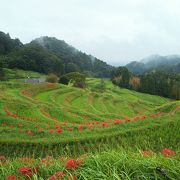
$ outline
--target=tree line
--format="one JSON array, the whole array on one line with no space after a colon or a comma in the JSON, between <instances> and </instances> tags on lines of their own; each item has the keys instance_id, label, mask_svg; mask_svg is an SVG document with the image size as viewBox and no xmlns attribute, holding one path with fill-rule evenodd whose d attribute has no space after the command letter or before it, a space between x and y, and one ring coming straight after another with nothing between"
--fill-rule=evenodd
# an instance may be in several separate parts
<instances>
[{"instance_id":1,"label":"tree line","mask_svg":"<svg viewBox=\"0 0 180 180\"><path fill-rule=\"evenodd\" d=\"M26 70L36 71L37 72L46 74L53 73L59 76L72 72L77 72L86 74L87 76L104 77L110 77L111 71L113 67L98 59L90 55L85 54L64 42L55 38L47 37L42 37L35 40L30 43L26 44L22 44L19 39L13 39L7 34L0 32L0 66L2 72L2 68L16 68Z\"/></svg>"},{"instance_id":2,"label":"tree line","mask_svg":"<svg viewBox=\"0 0 180 180\"><path fill-rule=\"evenodd\" d=\"M141 75L135 75L130 72L129 71L126 67L118 67L112 71L112 77L111 79L114 84L119 86L120 87L126 88L134 90L145 93L148 93L153 95L157 95L169 98L171 98L179 100L180 98L180 74L172 74L166 73L162 71L155 71L147 72Z\"/></svg>"}]
</instances>

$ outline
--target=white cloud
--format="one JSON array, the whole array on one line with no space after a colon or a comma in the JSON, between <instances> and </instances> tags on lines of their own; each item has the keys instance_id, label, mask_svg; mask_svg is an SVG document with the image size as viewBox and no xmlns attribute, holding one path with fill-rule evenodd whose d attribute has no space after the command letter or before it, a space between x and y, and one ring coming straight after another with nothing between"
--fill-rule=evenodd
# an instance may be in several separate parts
<instances>
[{"instance_id":1,"label":"white cloud","mask_svg":"<svg viewBox=\"0 0 180 180\"><path fill-rule=\"evenodd\" d=\"M60 39L63 39L74 46L81 50L105 60L110 63L119 64L142 58L148 55L158 53L163 55L179 53L180 42L178 40L180 36L179 32L180 28L180 0L125 0L97 0L45 0L33 0L29 1L25 0L8 0L1 2L0 11L0 30L3 31L8 32L14 37L19 37L21 41L26 43L39 36L45 35L54 36Z\"/></svg>"}]
</instances>

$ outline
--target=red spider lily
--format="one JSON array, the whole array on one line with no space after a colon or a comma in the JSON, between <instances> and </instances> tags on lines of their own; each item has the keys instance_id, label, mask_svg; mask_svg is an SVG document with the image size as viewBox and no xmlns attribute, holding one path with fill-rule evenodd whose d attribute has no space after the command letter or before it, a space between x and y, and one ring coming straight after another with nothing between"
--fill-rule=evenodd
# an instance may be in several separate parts
<instances>
[{"instance_id":1,"label":"red spider lily","mask_svg":"<svg viewBox=\"0 0 180 180\"><path fill-rule=\"evenodd\" d=\"M44 129L40 128L38 131L39 133L43 133L44 131Z\"/></svg>"},{"instance_id":2,"label":"red spider lily","mask_svg":"<svg viewBox=\"0 0 180 180\"><path fill-rule=\"evenodd\" d=\"M83 125L79 125L78 128L79 131L82 131L83 129Z\"/></svg>"},{"instance_id":3,"label":"red spider lily","mask_svg":"<svg viewBox=\"0 0 180 180\"><path fill-rule=\"evenodd\" d=\"M56 131L52 129L49 130L50 133L54 133Z\"/></svg>"},{"instance_id":4,"label":"red spider lily","mask_svg":"<svg viewBox=\"0 0 180 180\"><path fill-rule=\"evenodd\" d=\"M18 118L18 115L14 114L12 115L14 118Z\"/></svg>"},{"instance_id":5,"label":"red spider lily","mask_svg":"<svg viewBox=\"0 0 180 180\"><path fill-rule=\"evenodd\" d=\"M71 159L67 161L65 166L67 170L68 169L76 169L83 164L83 161L79 160Z\"/></svg>"},{"instance_id":6,"label":"red spider lily","mask_svg":"<svg viewBox=\"0 0 180 180\"><path fill-rule=\"evenodd\" d=\"M30 130L29 129L27 133L29 136L33 136L34 135L32 131Z\"/></svg>"},{"instance_id":7,"label":"red spider lily","mask_svg":"<svg viewBox=\"0 0 180 180\"><path fill-rule=\"evenodd\" d=\"M19 178L15 176L17 175L11 175L6 178L8 180L22 180Z\"/></svg>"},{"instance_id":8,"label":"red spider lily","mask_svg":"<svg viewBox=\"0 0 180 180\"><path fill-rule=\"evenodd\" d=\"M139 120L139 116L135 116L137 117L134 117L134 121L135 121Z\"/></svg>"},{"instance_id":9,"label":"red spider lily","mask_svg":"<svg viewBox=\"0 0 180 180\"><path fill-rule=\"evenodd\" d=\"M115 125L123 123L122 122L122 120L115 120L114 123Z\"/></svg>"},{"instance_id":10,"label":"red spider lily","mask_svg":"<svg viewBox=\"0 0 180 180\"><path fill-rule=\"evenodd\" d=\"M56 180L58 179L54 176L52 176L47 179L49 180Z\"/></svg>"},{"instance_id":11,"label":"red spider lily","mask_svg":"<svg viewBox=\"0 0 180 180\"><path fill-rule=\"evenodd\" d=\"M95 124L100 124L100 122L96 121Z\"/></svg>"},{"instance_id":12,"label":"red spider lily","mask_svg":"<svg viewBox=\"0 0 180 180\"><path fill-rule=\"evenodd\" d=\"M68 131L73 131L75 129L73 128L67 128Z\"/></svg>"},{"instance_id":13,"label":"red spider lily","mask_svg":"<svg viewBox=\"0 0 180 180\"><path fill-rule=\"evenodd\" d=\"M65 126L69 123L66 122L64 122L63 125Z\"/></svg>"},{"instance_id":14,"label":"red spider lily","mask_svg":"<svg viewBox=\"0 0 180 180\"><path fill-rule=\"evenodd\" d=\"M57 178L57 179L62 178L66 175L61 171L57 172L53 175Z\"/></svg>"},{"instance_id":15,"label":"red spider lily","mask_svg":"<svg viewBox=\"0 0 180 180\"><path fill-rule=\"evenodd\" d=\"M129 117L125 117L125 122L130 122L130 118Z\"/></svg>"},{"instance_id":16,"label":"red spider lily","mask_svg":"<svg viewBox=\"0 0 180 180\"><path fill-rule=\"evenodd\" d=\"M23 175L30 178L33 176L33 172L31 168L29 167L21 167L20 169L19 167L19 172Z\"/></svg>"},{"instance_id":17,"label":"red spider lily","mask_svg":"<svg viewBox=\"0 0 180 180\"><path fill-rule=\"evenodd\" d=\"M176 152L170 149L165 148L165 150L164 148L161 152L162 156L163 154L165 157L169 157L177 155L176 154Z\"/></svg>"},{"instance_id":18,"label":"red spider lily","mask_svg":"<svg viewBox=\"0 0 180 180\"><path fill-rule=\"evenodd\" d=\"M61 134L63 131L62 129L59 129L58 128L57 133Z\"/></svg>"},{"instance_id":19,"label":"red spider lily","mask_svg":"<svg viewBox=\"0 0 180 180\"><path fill-rule=\"evenodd\" d=\"M54 126L56 129L60 129L61 127L61 126L57 124Z\"/></svg>"},{"instance_id":20,"label":"red spider lily","mask_svg":"<svg viewBox=\"0 0 180 180\"><path fill-rule=\"evenodd\" d=\"M108 123L104 122L102 123L102 127L108 127L110 125Z\"/></svg>"},{"instance_id":21,"label":"red spider lily","mask_svg":"<svg viewBox=\"0 0 180 180\"><path fill-rule=\"evenodd\" d=\"M148 117L144 115L145 116L143 116L139 119L143 120L147 118Z\"/></svg>"},{"instance_id":22,"label":"red spider lily","mask_svg":"<svg viewBox=\"0 0 180 180\"><path fill-rule=\"evenodd\" d=\"M67 168L65 169L75 169L79 167L77 166L79 166L77 161L75 159L71 159L69 160L68 160L65 167Z\"/></svg>"},{"instance_id":23,"label":"red spider lily","mask_svg":"<svg viewBox=\"0 0 180 180\"><path fill-rule=\"evenodd\" d=\"M0 156L0 161L5 161L6 160L5 156Z\"/></svg>"},{"instance_id":24,"label":"red spider lily","mask_svg":"<svg viewBox=\"0 0 180 180\"><path fill-rule=\"evenodd\" d=\"M154 155L153 151L149 150L145 150L141 151L142 156L147 157L153 156Z\"/></svg>"}]
</instances>

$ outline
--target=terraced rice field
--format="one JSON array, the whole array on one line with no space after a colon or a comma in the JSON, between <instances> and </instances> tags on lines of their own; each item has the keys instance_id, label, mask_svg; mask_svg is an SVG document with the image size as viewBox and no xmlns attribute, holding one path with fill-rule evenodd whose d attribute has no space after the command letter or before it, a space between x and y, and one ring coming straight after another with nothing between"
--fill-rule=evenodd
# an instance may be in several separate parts
<instances>
[{"instance_id":1,"label":"terraced rice field","mask_svg":"<svg viewBox=\"0 0 180 180\"><path fill-rule=\"evenodd\" d=\"M6 179L7 175L15 174L20 166L24 165L41 167L38 173L34 173L34 176L28 177L34 179L47 179L60 169L66 174L61 178L68 179L66 178L91 179L161 179L169 177L172 179L178 178L180 174L179 154L180 140L180 102L171 100L156 96L136 92L114 86L109 80L105 80L105 84L106 88L104 92L95 91L93 90L101 79L87 79L88 88L84 89L80 89L59 84L53 84L45 83L33 85L10 82L0 84L0 162L2 157L9 158L10 163L3 159L0 165L0 173L2 173L2 179ZM59 157L67 157L83 159L83 165L80 169L64 172L64 161L58 162ZM173 157L169 158L164 157L162 151L167 148L174 152ZM42 158L46 157L50 163L49 167L41 166ZM167 177L161 171L156 168L159 166L168 170ZM24 161L18 160L23 157L30 158ZM21 177L22 173L16 175L22 179L27 177Z\"/></svg>"}]
</instances>

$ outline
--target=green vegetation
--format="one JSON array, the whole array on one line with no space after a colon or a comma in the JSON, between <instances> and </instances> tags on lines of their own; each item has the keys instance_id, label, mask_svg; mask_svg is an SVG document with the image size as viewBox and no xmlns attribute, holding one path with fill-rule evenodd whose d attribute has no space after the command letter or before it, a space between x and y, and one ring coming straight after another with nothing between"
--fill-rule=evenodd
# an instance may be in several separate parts
<instances>
[{"instance_id":1,"label":"green vegetation","mask_svg":"<svg viewBox=\"0 0 180 180\"><path fill-rule=\"evenodd\" d=\"M73 84L74 87L85 88L86 84L85 85L85 80L86 78L84 74L81 74L77 72L73 72L69 73L65 75L62 76L59 81L61 83L67 85L70 83Z\"/></svg>"},{"instance_id":2,"label":"green vegetation","mask_svg":"<svg viewBox=\"0 0 180 180\"><path fill-rule=\"evenodd\" d=\"M175 179L180 176L179 152L179 129L180 101L172 101L161 97L140 93L126 89L123 89L113 85L110 80L104 79L86 78L87 87L83 89L73 87L60 84L42 83L33 85L10 81L0 83L0 156L0 172L3 179L11 175L15 175L23 179L27 179L18 168L25 167L38 168L38 170L29 170L33 175L30 179L47 179L59 171L63 172L64 179L72 178L85 179L162 179L168 177ZM82 163L72 164L77 167L74 169L68 169L66 164L71 158L83 161ZM165 150L167 148L172 150Z\"/></svg>"},{"instance_id":3,"label":"green vegetation","mask_svg":"<svg viewBox=\"0 0 180 180\"><path fill-rule=\"evenodd\" d=\"M135 75L128 71L129 70L125 67L121 67L114 69L112 73L112 82L116 85L126 88L135 90L141 92L157 95L165 97L179 100L180 98L180 74L168 74L164 72L160 71L156 71L148 72L139 76Z\"/></svg>"},{"instance_id":4,"label":"green vegetation","mask_svg":"<svg viewBox=\"0 0 180 180\"><path fill-rule=\"evenodd\" d=\"M49 37L44 37L38 38L34 40L30 43L24 45L17 39L11 39L9 35L2 32L0 32L0 68L8 68L12 69L14 68L37 72L45 74L55 73L58 76L63 75L67 73L74 72L79 72L85 74L89 76L104 77L110 77L110 73L113 67L98 59L90 55L85 54L64 42L64 41Z\"/></svg>"},{"instance_id":5,"label":"green vegetation","mask_svg":"<svg viewBox=\"0 0 180 180\"><path fill-rule=\"evenodd\" d=\"M174 101L163 97L180 99L180 76L174 73L179 72L178 58L174 58L173 73L168 74L162 71L153 70L140 75L134 75L124 67L115 68L92 56L81 52L64 42L55 38L43 37L36 39L30 43L24 45L17 39L11 39L9 34L0 33L0 180L25 180L29 179L36 180L51 180L66 179L70 180L83 179L89 180L100 179L106 180L121 179L149 179L168 179L177 180L180 176L180 148L180 120L180 101ZM27 77L31 78L46 79L44 83L24 81ZM145 63L135 64L137 74L145 69ZM88 78L86 77L99 77L103 78ZM112 76L111 81L107 79ZM150 95L155 94L161 96Z\"/></svg>"},{"instance_id":6,"label":"green vegetation","mask_svg":"<svg viewBox=\"0 0 180 180\"><path fill-rule=\"evenodd\" d=\"M58 81L58 76L54 74L49 74L46 78L46 82L53 83L57 83Z\"/></svg>"},{"instance_id":7,"label":"green vegetation","mask_svg":"<svg viewBox=\"0 0 180 180\"><path fill-rule=\"evenodd\" d=\"M3 68L3 71L5 79L20 79L29 78L27 77L31 78L35 78L46 77L44 76L46 75L35 72L31 71L27 71L16 69L11 69Z\"/></svg>"}]
</instances>

